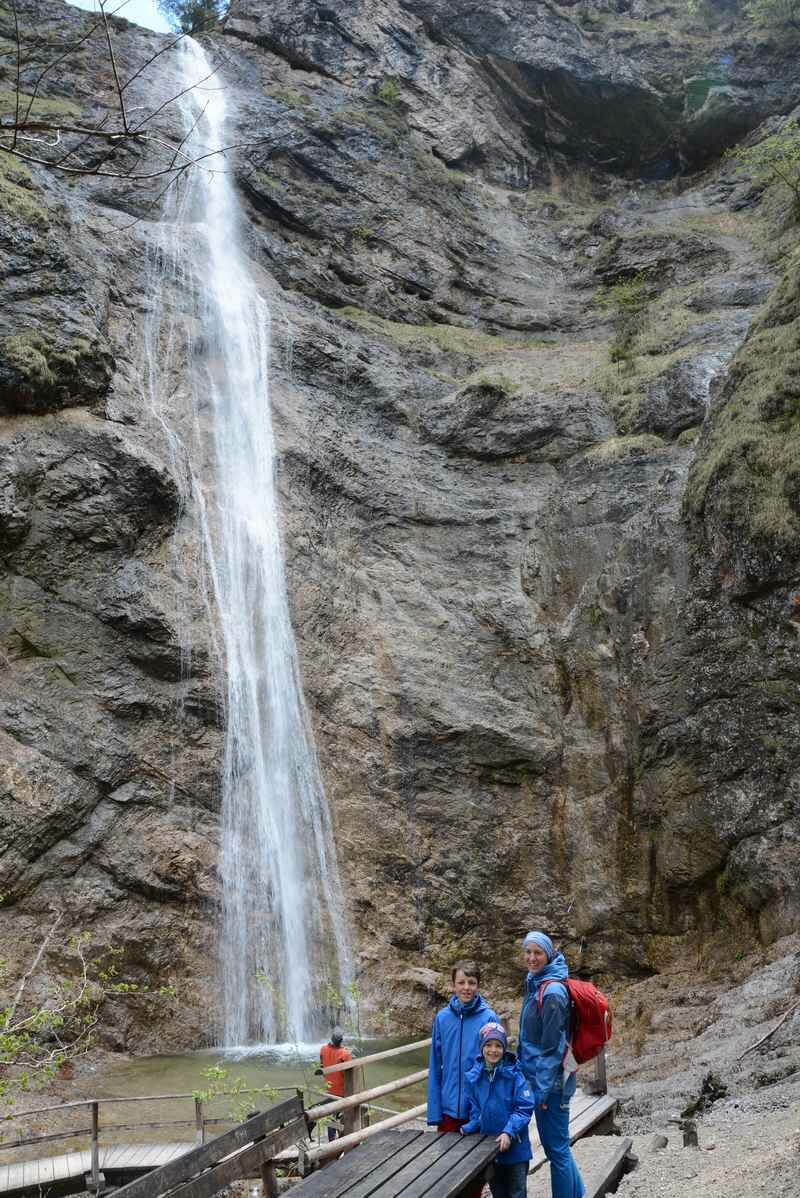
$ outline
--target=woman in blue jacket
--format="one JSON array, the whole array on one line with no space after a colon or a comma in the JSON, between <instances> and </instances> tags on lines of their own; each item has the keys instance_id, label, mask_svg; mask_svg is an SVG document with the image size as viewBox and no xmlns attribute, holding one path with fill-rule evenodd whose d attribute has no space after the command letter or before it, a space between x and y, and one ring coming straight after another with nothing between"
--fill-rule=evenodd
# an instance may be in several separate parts
<instances>
[{"instance_id":1,"label":"woman in blue jacket","mask_svg":"<svg viewBox=\"0 0 800 1198\"><path fill-rule=\"evenodd\" d=\"M532 1093L512 1053L507 1051L507 1036L499 1023L489 1023L481 1029L481 1056L465 1077L465 1091L468 1110L467 1121L460 1130L462 1134L480 1133L497 1136L498 1156L494 1163L494 1173L489 1183L493 1198L526 1198L528 1164L532 1156L528 1129L534 1106Z\"/></svg>"},{"instance_id":2,"label":"woman in blue jacket","mask_svg":"<svg viewBox=\"0 0 800 1198\"><path fill-rule=\"evenodd\" d=\"M528 971L520 1020L519 1062L524 1075L534 1093L536 1125L543 1148L550 1163L552 1198L582 1198L585 1192L584 1184L572 1154L569 1133L569 1102L576 1089L576 1073L564 1067L568 1049L570 1008L568 992L562 982L569 974L563 954L556 951L549 937L539 930L527 933L522 944ZM543 983L548 983L540 996L540 989Z\"/></svg>"}]
</instances>

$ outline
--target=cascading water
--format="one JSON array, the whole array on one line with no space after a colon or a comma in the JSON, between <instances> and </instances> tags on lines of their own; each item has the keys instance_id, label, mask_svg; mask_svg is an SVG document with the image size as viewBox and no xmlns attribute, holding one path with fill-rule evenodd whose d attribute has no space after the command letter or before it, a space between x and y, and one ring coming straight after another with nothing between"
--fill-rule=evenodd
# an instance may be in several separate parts
<instances>
[{"instance_id":1,"label":"cascading water","mask_svg":"<svg viewBox=\"0 0 800 1198\"><path fill-rule=\"evenodd\" d=\"M288 604L274 471L275 455L268 386L270 319L266 304L256 287L242 247L240 210L225 154L225 91L200 45L187 38L182 41L182 106L188 156L212 155L188 173L172 220L162 222L152 258L155 294L147 357L152 403L189 467L192 499L200 520L223 644L227 677L226 740L222 782L223 796L221 978L226 1046L306 1040L319 1033L324 1015L348 987L348 959L342 900L327 805L303 691ZM181 426L173 383L181 364L187 375L188 409Z\"/></svg>"}]
</instances>

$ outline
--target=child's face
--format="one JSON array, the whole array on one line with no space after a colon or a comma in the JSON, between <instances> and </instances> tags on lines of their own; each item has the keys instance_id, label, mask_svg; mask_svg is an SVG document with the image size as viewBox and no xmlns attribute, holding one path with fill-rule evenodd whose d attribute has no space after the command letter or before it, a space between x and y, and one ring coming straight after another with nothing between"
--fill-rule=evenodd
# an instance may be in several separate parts
<instances>
[{"instance_id":1,"label":"child's face","mask_svg":"<svg viewBox=\"0 0 800 1198\"><path fill-rule=\"evenodd\" d=\"M525 963L529 971L533 973L537 973L544 969L548 962L548 957L544 950L536 943L530 943L525 945L523 950Z\"/></svg>"},{"instance_id":2,"label":"child's face","mask_svg":"<svg viewBox=\"0 0 800 1198\"><path fill-rule=\"evenodd\" d=\"M503 1046L497 1040L490 1040L483 1046L482 1053L485 1063L491 1068L495 1067L502 1058L504 1054Z\"/></svg>"},{"instance_id":3,"label":"child's face","mask_svg":"<svg viewBox=\"0 0 800 1198\"><path fill-rule=\"evenodd\" d=\"M453 981L453 989L456 996L461 1003L465 1005L470 1002L477 992L479 987L478 979L471 975L466 975L462 970L458 970Z\"/></svg>"}]
</instances>

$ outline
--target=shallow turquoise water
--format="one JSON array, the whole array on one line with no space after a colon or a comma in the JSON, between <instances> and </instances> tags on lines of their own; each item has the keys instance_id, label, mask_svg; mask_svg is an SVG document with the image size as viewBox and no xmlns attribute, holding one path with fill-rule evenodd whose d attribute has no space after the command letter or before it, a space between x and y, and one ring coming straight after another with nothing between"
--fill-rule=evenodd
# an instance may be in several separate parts
<instances>
[{"instance_id":1,"label":"shallow turquoise water","mask_svg":"<svg viewBox=\"0 0 800 1198\"><path fill-rule=\"evenodd\" d=\"M103 1067L93 1079L83 1076L80 1089L99 1098L127 1098L136 1096L188 1094L198 1090L208 1090L211 1084L206 1074L210 1067L220 1066L227 1072L222 1084L227 1089L273 1087L278 1095L252 1094L225 1094L204 1101L204 1116L223 1121L206 1128L208 1139L253 1110L262 1109L302 1087L307 1108L317 1102L324 1090L323 1078L313 1075L318 1063L319 1045L308 1044L247 1051L247 1055L227 1055L217 1049L191 1053L132 1058ZM194 1136L194 1102L192 1097L130 1103L101 1104L101 1125L110 1130L121 1126L175 1120L186 1125L166 1128L125 1128L125 1134L115 1133L109 1139L131 1142L192 1140ZM427 1049L420 1049L365 1067L365 1087L373 1087L423 1069L427 1064ZM425 1101L425 1082L377 1099L379 1105L392 1110L404 1110ZM403 1039L345 1041L355 1056L366 1056L410 1041ZM385 1116L378 1112L373 1113L374 1122Z\"/></svg>"}]
</instances>

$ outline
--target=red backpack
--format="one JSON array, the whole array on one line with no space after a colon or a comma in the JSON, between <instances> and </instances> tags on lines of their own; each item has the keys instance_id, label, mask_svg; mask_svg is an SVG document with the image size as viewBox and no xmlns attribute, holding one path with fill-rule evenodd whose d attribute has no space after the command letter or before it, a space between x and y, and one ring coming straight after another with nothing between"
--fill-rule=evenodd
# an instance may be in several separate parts
<instances>
[{"instance_id":1,"label":"red backpack","mask_svg":"<svg viewBox=\"0 0 800 1198\"><path fill-rule=\"evenodd\" d=\"M590 982L572 978L548 979L541 984L538 991L537 1004L541 1012L545 988L553 981L558 980L567 990L570 1006L570 1029L571 1039L568 1046L577 1065L584 1064L599 1055L612 1034L612 1014L607 997Z\"/></svg>"}]
</instances>

